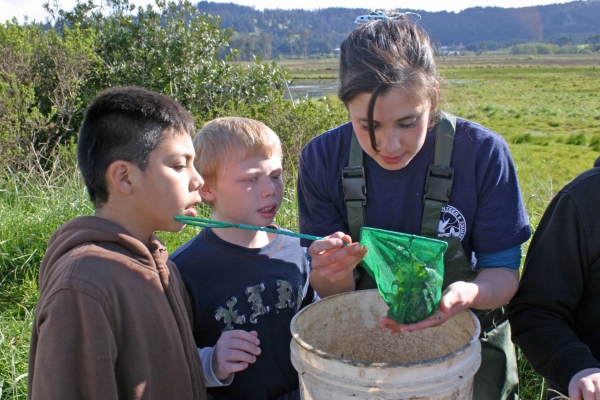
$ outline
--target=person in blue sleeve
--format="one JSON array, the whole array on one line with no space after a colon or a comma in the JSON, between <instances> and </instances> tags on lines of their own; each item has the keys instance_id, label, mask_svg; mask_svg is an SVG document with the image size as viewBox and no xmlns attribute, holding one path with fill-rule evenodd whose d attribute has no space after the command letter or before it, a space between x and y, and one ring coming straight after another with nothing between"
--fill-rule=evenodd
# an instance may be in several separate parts
<instances>
[{"instance_id":1,"label":"person in blue sleeve","mask_svg":"<svg viewBox=\"0 0 600 400\"><path fill-rule=\"evenodd\" d=\"M500 135L476 123L439 111L440 88L433 45L424 31L403 16L384 15L360 26L347 37L341 46L339 97L348 110L351 121L313 138L301 152L297 189L301 232L320 236L339 231L327 239L313 244L309 249L314 273L328 278L338 291L374 288L375 282L358 264L366 252L358 243L342 248L342 242L351 242L344 232L358 242L361 227L365 226L443 239L449 246L445 258L444 290L442 300L433 315L420 322L401 326L385 316L380 326L394 332L406 332L440 325L466 308L473 310L481 321L482 364L475 378L474 398L478 400L516 399L518 395L518 379L515 353L504 308L518 288L521 246L531 234L512 159L506 143ZM326 291L314 285L318 294Z\"/></svg>"}]
</instances>

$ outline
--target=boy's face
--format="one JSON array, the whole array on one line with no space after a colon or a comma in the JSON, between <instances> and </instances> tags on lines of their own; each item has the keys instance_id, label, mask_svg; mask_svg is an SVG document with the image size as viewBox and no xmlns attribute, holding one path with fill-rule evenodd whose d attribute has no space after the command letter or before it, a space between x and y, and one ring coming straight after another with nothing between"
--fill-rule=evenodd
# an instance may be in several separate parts
<instances>
[{"instance_id":1,"label":"boy's face","mask_svg":"<svg viewBox=\"0 0 600 400\"><path fill-rule=\"evenodd\" d=\"M270 158L263 155L253 156L242 161L233 161L226 164L219 172L215 185L211 186L210 190L213 203L213 218L224 222L237 223L265 227L272 223L282 201L283 193L282 167L281 158L276 156Z\"/></svg>"},{"instance_id":2,"label":"boy's face","mask_svg":"<svg viewBox=\"0 0 600 400\"><path fill-rule=\"evenodd\" d=\"M179 134L165 139L157 148L150 153L147 168L141 175L138 191L136 196L141 214L141 222L150 233L159 230L172 232L181 230L184 225L174 220L173 216L198 216L194 206L202 202L198 190L204 182L192 164L195 153L191 137L184 134Z\"/></svg>"}]
</instances>

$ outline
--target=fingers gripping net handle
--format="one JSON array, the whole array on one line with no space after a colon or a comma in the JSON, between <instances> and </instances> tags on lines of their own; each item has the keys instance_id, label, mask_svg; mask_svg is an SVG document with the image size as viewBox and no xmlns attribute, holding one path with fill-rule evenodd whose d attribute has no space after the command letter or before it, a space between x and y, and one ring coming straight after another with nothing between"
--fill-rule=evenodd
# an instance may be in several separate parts
<instances>
[{"instance_id":1,"label":"fingers gripping net handle","mask_svg":"<svg viewBox=\"0 0 600 400\"><path fill-rule=\"evenodd\" d=\"M213 228L234 228L258 231L262 231L305 239L314 241L317 240L325 240L321 237L284 230L254 226L250 225L230 223L226 222L207 219L197 217L175 216L174 219L179 222L186 223L184 224L206 228L204 227Z\"/></svg>"}]
</instances>

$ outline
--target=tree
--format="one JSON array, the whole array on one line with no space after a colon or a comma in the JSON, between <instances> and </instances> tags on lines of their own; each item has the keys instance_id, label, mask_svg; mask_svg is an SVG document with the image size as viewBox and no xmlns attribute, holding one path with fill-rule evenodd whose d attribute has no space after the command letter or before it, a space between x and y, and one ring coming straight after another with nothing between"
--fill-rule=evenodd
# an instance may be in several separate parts
<instances>
[{"instance_id":1,"label":"tree","mask_svg":"<svg viewBox=\"0 0 600 400\"><path fill-rule=\"evenodd\" d=\"M586 39L586 44L589 44L591 48L592 51L599 51L600 49L600 35L593 35L595 36L591 36Z\"/></svg>"},{"instance_id":2,"label":"tree","mask_svg":"<svg viewBox=\"0 0 600 400\"><path fill-rule=\"evenodd\" d=\"M291 29L289 30L288 30L286 34L287 38L287 42L289 46L290 53L293 58L294 54L294 51L296 35L294 31Z\"/></svg>"},{"instance_id":3,"label":"tree","mask_svg":"<svg viewBox=\"0 0 600 400\"><path fill-rule=\"evenodd\" d=\"M269 33L262 32L260 35L259 40L262 52L262 54L263 58L268 60L273 58L272 55L272 43L273 35Z\"/></svg>"},{"instance_id":4,"label":"tree","mask_svg":"<svg viewBox=\"0 0 600 400\"><path fill-rule=\"evenodd\" d=\"M307 28L301 32L300 37L302 44L303 48L303 52L304 58L307 58L308 48L309 42L310 32Z\"/></svg>"}]
</instances>

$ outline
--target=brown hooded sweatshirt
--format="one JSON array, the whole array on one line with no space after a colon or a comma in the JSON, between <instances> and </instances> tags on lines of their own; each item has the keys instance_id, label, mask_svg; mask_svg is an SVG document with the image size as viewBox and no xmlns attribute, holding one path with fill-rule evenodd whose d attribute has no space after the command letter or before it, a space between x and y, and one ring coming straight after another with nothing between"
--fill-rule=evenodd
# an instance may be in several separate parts
<instances>
[{"instance_id":1,"label":"brown hooded sweatshirt","mask_svg":"<svg viewBox=\"0 0 600 400\"><path fill-rule=\"evenodd\" d=\"M167 250L157 237L152 234L147 244L142 243L117 224L98 217L80 217L66 223L52 235L39 272L40 295L33 325L29 361L29 377L28 398L33 399L84 399L88 400L131 399L206 399L204 378L200 360L192 334L190 318L192 314L183 282L177 269L167 258Z\"/></svg>"}]
</instances>

